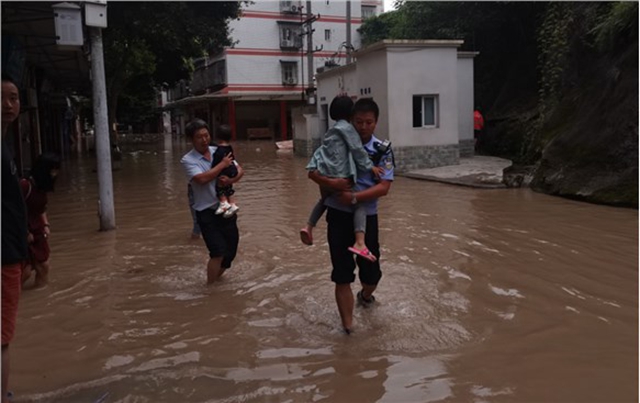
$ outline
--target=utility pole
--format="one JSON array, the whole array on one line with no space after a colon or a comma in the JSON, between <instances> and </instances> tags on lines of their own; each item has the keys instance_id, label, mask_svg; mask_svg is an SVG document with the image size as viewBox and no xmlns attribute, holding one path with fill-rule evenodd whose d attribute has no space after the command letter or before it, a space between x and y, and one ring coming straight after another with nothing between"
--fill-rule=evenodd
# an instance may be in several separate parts
<instances>
[{"instance_id":1,"label":"utility pole","mask_svg":"<svg viewBox=\"0 0 640 403\"><path fill-rule=\"evenodd\" d=\"M313 57L313 53L323 50L323 44L318 48L313 49L313 34L315 30L312 27L312 23L319 19L321 15L313 15L311 8L311 1L307 0L306 5L307 11L305 20L301 22L302 36L307 35L307 62L308 72L307 70L308 82L306 92L308 96L311 96L314 88L313 79L315 71ZM303 87L303 101L305 90Z\"/></svg>"},{"instance_id":2,"label":"utility pole","mask_svg":"<svg viewBox=\"0 0 640 403\"><path fill-rule=\"evenodd\" d=\"M349 64L351 63L351 51L352 47L351 40L351 1L347 0L346 3L346 50L347 58L346 63Z\"/></svg>"},{"instance_id":3,"label":"utility pole","mask_svg":"<svg viewBox=\"0 0 640 403\"><path fill-rule=\"evenodd\" d=\"M110 146L105 75L102 35L100 27L89 27L91 40L91 64L93 99L93 109L95 128L95 134L99 191L98 212L100 223L100 231L106 231L116 229L115 218Z\"/></svg>"},{"instance_id":4,"label":"utility pole","mask_svg":"<svg viewBox=\"0 0 640 403\"><path fill-rule=\"evenodd\" d=\"M312 29L311 22L309 22L307 26L308 33L307 38L307 52L308 74L308 88L312 88L313 86L314 67L313 62L313 34L314 30ZM313 3L309 0L306 1L307 13L307 21L311 21L312 13L311 7Z\"/></svg>"},{"instance_id":5,"label":"utility pole","mask_svg":"<svg viewBox=\"0 0 640 403\"><path fill-rule=\"evenodd\" d=\"M305 34L304 27L303 10L302 10L304 6L300 6L299 10L300 12L300 49L301 61L300 65L301 69L301 74L300 74L302 90L301 93L301 101L305 101L304 78L304 45L303 38Z\"/></svg>"}]
</instances>

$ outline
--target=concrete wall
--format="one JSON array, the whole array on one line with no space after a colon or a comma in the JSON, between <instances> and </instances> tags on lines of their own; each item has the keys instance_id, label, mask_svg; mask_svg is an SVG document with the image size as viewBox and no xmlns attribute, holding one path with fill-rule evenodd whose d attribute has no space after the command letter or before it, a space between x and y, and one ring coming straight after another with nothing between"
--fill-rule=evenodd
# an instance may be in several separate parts
<instances>
[{"instance_id":1,"label":"concrete wall","mask_svg":"<svg viewBox=\"0 0 640 403\"><path fill-rule=\"evenodd\" d=\"M307 106L293 108L291 112L292 117L294 154L299 156L310 157L316 149L321 143L321 137L317 137L319 122L319 116L315 113L316 111L314 107Z\"/></svg>"},{"instance_id":2,"label":"concrete wall","mask_svg":"<svg viewBox=\"0 0 640 403\"><path fill-rule=\"evenodd\" d=\"M259 56L231 54L227 55L227 84L232 87L238 85L246 86L251 85L257 87L268 85L278 87L282 86L282 73L280 61L289 61L298 63L298 85L302 84L300 64L300 55L294 53L291 55L277 55L277 54L266 56L265 55ZM307 84L306 73L304 83Z\"/></svg>"},{"instance_id":3,"label":"concrete wall","mask_svg":"<svg viewBox=\"0 0 640 403\"><path fill-rule=\"evenodd\" d=\"M457 51L455 47L441 48L436 47L422 49L400 48L388 48L389 95L388 100L389 127L393 129L390 138L396 147L411 146L428 146L458 144L458 118ZM412 99L413 95L438 95L438 126L434 128L412 128Z\"/></svg>"},{"instance_id":4,"label":"concrete wall","mask_svg":"<svg viewBox=\"0 0 640 403\"><path fill-rule=\"evenodd\" d=\"M440 166L455 165L459 163L459 151L458 144L450 144L446 145L416 146L393 146L397 172L406 172L411 170L438 167Z\"/></svg>"},{"instance_id":5,"label":"concrete wall","mask_svg":"<svg viewBox=\"0 0 640 403\"><path fill-rule=\"evenodd\" d=\"M383 51L378 51L363 55L358 59L357 66L357 71L358 85L357 94L358 98L372 98L378 105L380 109L380 114L375 134L377 138L390 139L390 111L389 106L391 101L389 97L391 92L395 89L389 87L394 85L393 78L388 75L392 73L388 68L388 55Z\"/></svg>"},{"instance_id":6,"label":"concrete wall","mask_svg":"<svg viewBox=\"0 0 640 403\"><path fill-rule=\"evenodd\" d=\"M356 69L356 64L337 68L326 73L318 77L317 100L317 113L321 122L320 131L323 132L324 120L329 127L336 123L325 113L324 104L327 112L330 104L334 97L340 94L346 94L352 97L356 97L358 93L358 81Z\"/></svg>"},{"instance_id":7,"label":"concrete wall","mask_svg":"<svg viewBox=\"0 0 640 403\"><path fill-rule=\"evenodd\" d=\"M464 140L460 140L458 144L460 158L466 158L473 157L475 154L475 143L474 139L466 139Z\"/></svg>"},{"instance_id":8,"label":"concrete wall","mask_svg":"<svg viewBox=\"0 0 640 403\"><path fill-rule=\"evenodd\" d=\"M471 147L471 154L469 154L468 144L470 139L473 144L473 95L474 91L473 84L473 56L462 53L458 53L458 135L460 144L466 144L460 150L460 155L464 157L473 155L473 147Z\"/></svg>"}]
</instances>

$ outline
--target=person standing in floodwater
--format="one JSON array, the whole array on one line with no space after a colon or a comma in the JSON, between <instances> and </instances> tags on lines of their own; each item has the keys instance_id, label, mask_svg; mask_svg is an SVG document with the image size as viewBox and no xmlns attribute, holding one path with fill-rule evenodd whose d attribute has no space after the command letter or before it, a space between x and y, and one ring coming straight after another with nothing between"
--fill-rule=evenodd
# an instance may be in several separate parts
<instances>
[{"instance_id":1,"label":"person standing in floodwater","mask_svg":"<svg viewBox=\"0 0 640 403\"><path fill-rule=\"evenodd\" d=\"M481 107L476 107L474 111L474 150L476 153L480 150L481 142L485 139L483 139L485 123L484 118L481 112Z\"/></svg>"},{"instance_id":2,"label":"person standing in floodwater","mask_svg":"<svg viewBox=\"0 0 640 403\"><path fill-rule=\"evenodd\" d=\"M237 216L227 218L214 214L220 203L216 193L216 185L225 186L238 182L244 173L240 165L228 154L216 165L212 167L213 155L216 150L216 146L210 146L210 133L208 125L202 119L194 119L185 128L186 135L192 141L193 149L182 157L181 163L186 173L193 192L193 207L196 212L196 218L209 253L210 258L207 267L207 284L211 284L219 280L223 273L229 268L236 255L239 241L239 234L237 224ZM239 171L236 177L232 178L221 175L222 171L234 163Z\"/></svg>"},{"instance_id":3,"label":"person standing in floodwater","mask_svg":"<svg viewBox=\"0 0 640 403\"><path fill-rule=\"evenodd\" d=\"M381 142L374 135L379 115L379 108L373 99L359 99L353 107L352 122L359 135L364 147L376 166L383 168L378 181L372 171L358 176L355 186L352 190L348 179L325 177L317 171L309 171L309 178L318 184L341 192L330 195L325 202L328 208L327 217L327 235L330 251L332 267L331 279L335 284L335 297L345 334L351 334L355 301L350 284L355 281L355 272L356 262L359 269L358 273L362 288L357 294L357 302L364 307L370 307L375 301L373 294L382 276L380 265L380 248L378 236L378 220L377 209L378 199L388 194L394 177L393 153L388 142ZM367 214L365 245L376 256L376 261L370 261L358 256L355 262L352 253L347 249L355 240L353 207L359 203L364 205Z\"/></svg>"},{"instance_id":4,"label":"person standing in floodwater","mask_svg":"<svg viewBox=\"0 0 640 403\"><path fill-rule=\"evenodd\" d=\"M19 301L21 289L21 277L24 266L28 258L28 248L27 239L28 235L27 224L26 208L18 180L18 170L6 141L10 125L18 118L20 111L20 99L18 87L13 79L2 74L2 116L1 120L2 132L2 244L1 253L2 257L1 310L1 357L2 363L1 396L0 401L4 403L8 402L7 392L10 368L9 345L14 336Z\"/></svg>"},{"instance_id":5,"label":"person standing in floodwater","mask_svg":"<svg viewBox=\"0 0 640 403\"><path fill-rule=\"evenodd\" d=\"M29 253L29 263L23 271L22 278L23 286L30 277L33 270L36 274L34 288L45 286L48 282L50 267L50 249L48 239L51 234L49 220L46 212L48 201L47 193L54 191L54 187L61 163L60 159L56 154L46 153L37 157L34 163L28 178L23 178L20 183L27 209Z\"/></svg>"}]
</instances>

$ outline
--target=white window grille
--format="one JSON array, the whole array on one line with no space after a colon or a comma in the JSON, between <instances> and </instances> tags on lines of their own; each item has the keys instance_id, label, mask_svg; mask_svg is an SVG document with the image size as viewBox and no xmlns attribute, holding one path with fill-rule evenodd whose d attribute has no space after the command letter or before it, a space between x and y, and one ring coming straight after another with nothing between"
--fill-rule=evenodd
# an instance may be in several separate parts
<instances>
[{"instance_id":1,"label":"white window grille","mask_svg":"<svg viewBox=\"0 0 640 403\"><path fill-rule=\"evenodd\" d=\"M285 85L296 85L298 81L298 63L289 61L281 61L282 83Z\"/></svg>"},{"instance_id":2,"label":"white window grille","mask_svg":"<svg viewBox=\"0 0 640 403\"><path fill-rule=\"evenodd\" d=\"M434 128L439 126L439 108L438 95L413 95L413 128Z\"/></svg>"},{"instance_id":3,"label":"white window grille","mask_svg":"<svg viewBox=\"0 0 640 403\"><path fill-rule=\"evenodd\" d=\"M376 15L376 7L374 6L362 6L361 9L361 17L363 20L372 17Z\"/></svg>"}]
</instances>

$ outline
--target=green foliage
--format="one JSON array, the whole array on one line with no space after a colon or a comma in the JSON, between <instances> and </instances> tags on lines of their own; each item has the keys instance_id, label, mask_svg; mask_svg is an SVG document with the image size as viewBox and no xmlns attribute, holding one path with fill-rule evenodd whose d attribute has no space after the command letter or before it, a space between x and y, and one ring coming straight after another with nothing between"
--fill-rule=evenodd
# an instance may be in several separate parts
<instances>
[{"instance_id":1,"label":"green foliage","mask_svg":"<svg viewBox=\"0 0 640 403\"><path fill-rule=\"evenodd\" d=\"M391 11L393 12L384 13L378 16L371 17L364 21L364 22L358 30L362 37L362 41L365 46L382 40L392 38L391 33L391 28L399 24L396 20L400 15L397 11Z\"/></svg>"},{"instance_id":2,"label":"green foliage","mask_svg":"<svg viewBox=\"0 0 640 403\"><path fill-rule=\"evenodd\" d=\"M539 108L542 122L546 121L551 111L555 109L562 96L575 85L575 80L571 79L584 69L584 64L593 62L602 53L615 52L637 38L638 22L638 2L622 3L587 3L549 2L537 34L537 41L539 81Z\"/></svg>"},{"instance_id":3,"label":"green foliage","mask_svg":"<svg viewBox=\"0 0 640 403\"><path fill-rule=\"evenodd\" d=\"M574 15L572 3L553 2L548 5L547 11L538 33L538 67L541 73L539 92L540 100L540 109L543 121L545 116L557 103L559 99L563 75L568 60L571 29Z\"/></svg>"},{"instance_id":4,"label":"green foliage","mask_svg":"<svg viewBox=\"0 0 640 403\"><path fill-rule=\"evenodd\" d=\"M104 30L103 38L105 57L105 65L110 114L110 123L114 122L119 97L124 94L130 98L138 98L142 105L149 105L148 99L142 97L146 92L136 93L132 84L133 80L147 82L157 85L165 83L170 85L182 79L188 78L192 70L191 59L203 56L208 52L216 52L231 43L228 37L228 19L237 18L240 10L240 2L219 2L110 2L108 8L109 27Z\"/></svg>"},{"instance_id":5,"label":"green foliage","mask_svg":"<svg viewBox=\"0 0 640 403\"><path fill-rule=\"evenodd\" d=\"M118 122L134 125L138 125L147 121L155 116L156 98L156 92L153 81L149 75L141 75L131 80L128 89L121 94L117 109Z\"/></svg>"},{"instance_id":6,"label":"green foliage","mask_svg":"<svg viewBox=\"0 0 640 403\"><path fill-rule=\"evenodd\" d=\"M610 8L609 11L603 19L593 30L595 34L595 43L600 51L613 50L617 50L621 44L628 43L637 38L638 30L638 2L627 2L609 3Z\"/></svg>"}]
</instances>

